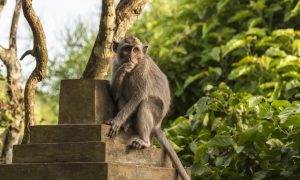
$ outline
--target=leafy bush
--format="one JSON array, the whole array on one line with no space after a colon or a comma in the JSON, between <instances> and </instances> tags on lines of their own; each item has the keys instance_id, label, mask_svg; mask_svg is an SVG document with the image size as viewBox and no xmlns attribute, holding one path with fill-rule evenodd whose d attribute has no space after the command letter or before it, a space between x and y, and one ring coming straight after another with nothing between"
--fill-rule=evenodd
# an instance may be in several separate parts
<instances>
[{"instance_id":1,"label":"leafy bush","mask_svg":"<svg viewBox=\"0 0 300 180\"><path fill-rule=\"evenodd\" d=\"M270 101L262 96L253 96L248 93L235 93L222 82L217 89L211 92L209 96L203 97L189 109L185 117L179 117L172 123L171 127L166 130L167 135L173 142L183 161L188 165L192 165L194 178L211 179L236 179L253 177L253 179L267 179L300 177L300 137L300 102L294 101L292 103L286 100L276 100Z\"/></svg>"},{"instance_id":2,"label":"leafy bush","mask_svg":"<svg viewBox=\"0 0 300 180\"><path fill-rule=\"evenodd\" d=\"M299 159L300 135L299 131L300 113L300 72L300 31L296 30L300 28L300 2L293 0L276 1L268 0L181 0L174 2L169 6L170 1L162 0L153 0L151 6L131 32L151 44L150 54L157 62L169 78L174 100L170 119L175 118L166 132L172 143L186 165L192 165L192 171L194 179L279 179L299 177Z\"/></svg>"},{"instance_id":3,"label":"leafy bush","mask_svg":"<svg viewBox=\"0 0 300 180\"><path fill-rule=\"evenodd\" d=\"M293 100L300 98L296 88L299 88L299 31L293 30L299 28L300 20L298 16L300 8L300 2L292 0L279 1L265 0L217 0L213 1L205 0L180 0L168 5L170 1L162 0L153 0L149 11L145 13L138 23L131 32L151 45L150 51L151 55L159 64L170 80L170 84L174 95L173 117L182 114L208 90L221 82L225 82L236 91L246 91L255 94L262 94L272 99L287 98Z\"/></svg>"}]
</instances>

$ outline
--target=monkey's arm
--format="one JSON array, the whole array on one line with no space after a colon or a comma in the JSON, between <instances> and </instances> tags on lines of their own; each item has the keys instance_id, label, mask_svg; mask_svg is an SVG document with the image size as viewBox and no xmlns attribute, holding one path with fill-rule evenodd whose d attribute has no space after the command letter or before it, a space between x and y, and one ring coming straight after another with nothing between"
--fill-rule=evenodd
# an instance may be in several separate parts
<instances>
[{"instance_id":1,"label":"monkey's arm","mask_svg":"<svg viewBox=\"0 0 300 180\"><path fill-rule=\"evenodd\" d=\"M112 138L116 136L120 128L128 119L137 108L141 102L141 101L147 97L144 96L148 93L145 93L146 89L146 81L140 81L138 87L139 87L137 91L135 92L131 98L117 114L113 120L112 121L112 126L109 132L108 136Z\"/></svg>"},{"instance_id":2,"label":"monkey's arm","mask_svg":"<svg viewBox=\"0 0 300 180\"><path fill-rule=\"evenodd\" d=\"M121 94L119 94L123 91L122 86L125 75L133 70L136 65L136 64L132 62L127 62L129 63L125 63L118 68L115 73L114 72L112 77L111 84L111 89L113 97L115 101L119 101L117 100L119 99Z\"/></svg>"}]
</instances>

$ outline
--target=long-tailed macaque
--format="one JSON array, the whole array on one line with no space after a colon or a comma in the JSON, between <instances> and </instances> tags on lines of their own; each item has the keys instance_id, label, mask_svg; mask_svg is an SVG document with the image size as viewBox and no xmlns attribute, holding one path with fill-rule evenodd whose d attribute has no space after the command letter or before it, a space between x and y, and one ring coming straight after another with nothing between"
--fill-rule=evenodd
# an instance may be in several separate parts
<instances>
[{"instance_id":1,"label":"long-tailed macaque","mask_svg":"<svg viewBox=\"0 0 300 180\"><path fill-rule=\"evenodd\" d=\"M168 81L165 75L148 55L147 50L148 46L144 45L137 37L130 36L119 42L113 42L113 51L117 54L112 65L112 77L110 82L113 99L114 99L118 106L118 113L114 118L105 122L111 126L108 136L112 138L116 136L121 127L128 128L131 123L140 137L136 139L131 143L132 148L139 149L150 147L152 135L153 137L154 135L167 151L181 176L185 180L190 180L177 155L161 129L161 124L163 119L169 110L170 102L170 91ZM134 119L129 117L135 114Z\"/></svg>"}]
</instances>

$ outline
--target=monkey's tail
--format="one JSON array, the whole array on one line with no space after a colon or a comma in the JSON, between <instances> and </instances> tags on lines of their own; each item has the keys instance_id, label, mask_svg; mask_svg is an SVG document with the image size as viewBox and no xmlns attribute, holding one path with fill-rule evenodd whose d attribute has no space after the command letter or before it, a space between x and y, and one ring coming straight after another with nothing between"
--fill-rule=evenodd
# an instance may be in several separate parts
<instances>
[{"instance_id":1,"label":"monkey's tail","mask_svg":"<svg viewBox=\"0 0 300 180\"><path fill-rule=\"evenodd\" d=\"M181 177L185 180L190 180L190 178L186 172L180 160L172 146L166 137L161 129L156 129L155 131L155 135L158 140L163 146L166 150L169 155L170 155L171 159L173 162L177 170Z\"/></svg>"}]
</instances>

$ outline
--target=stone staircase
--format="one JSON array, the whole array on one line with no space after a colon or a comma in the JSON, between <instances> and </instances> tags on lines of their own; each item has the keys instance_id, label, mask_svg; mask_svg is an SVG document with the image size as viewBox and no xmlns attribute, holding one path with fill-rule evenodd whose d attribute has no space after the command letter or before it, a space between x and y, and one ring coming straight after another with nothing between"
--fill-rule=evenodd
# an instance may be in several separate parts
<instances>
[{"instance_id":1,"label":"stone staircase","mask_svg":"<svg viewBox=\"0 0 300 180\"><path fill-rule=\"evenodd\" d=\"M128 146L132 140L136 135L134 131L122 132L115 138L110 140L107 136L110 126L100 124L97 120L103 113L101 112L106 112L106 116L110 116L105 109L109 107L111 112L111 103L102 103L101 108L93 108L98 112L93 112L97 118L90 118L90 112L85 115L86 110L76 107L80 101L80 107L97 102L97 98L103 99L98 92L91 95L90 91L87 95L84 91L93 89L97 83L103 85L108 83L104 81L86 80L73 80L66 86L69 91L65 91L62 87L60 100L69 101L69 104L60 102L60 116L58 125L42 125L30 127L30 143L25 145L15 145L13 148L13 163L9 165L0 165L0 179L3 180L171 180L180 179L176 171L172 166L171 160L166 154L163 149L153 147L141 150L133 150ZM82 83L88 86L79 90L69 88ZM83 124L78 118L78 113L84 119ZM73 114L69 112L77 110ZM77 119L72 122L72 118ZM66 117L65 113L70 114ZM76 99L72 101L75 95ZM60 117L64 117L65 121Z\"/></svg>"}]
</instances>

